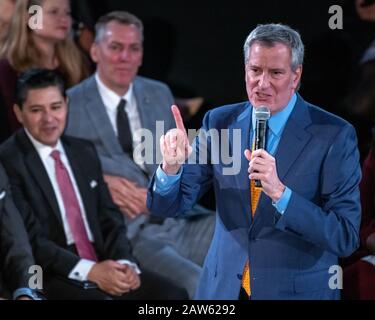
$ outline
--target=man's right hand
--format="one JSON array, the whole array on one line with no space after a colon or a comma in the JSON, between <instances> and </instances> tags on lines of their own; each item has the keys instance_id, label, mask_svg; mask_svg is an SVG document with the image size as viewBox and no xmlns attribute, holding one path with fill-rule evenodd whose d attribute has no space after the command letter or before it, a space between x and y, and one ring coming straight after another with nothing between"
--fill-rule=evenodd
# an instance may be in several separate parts
<instances>
[{"instance_id":1,"label":"man's right hand","mask_svg":"<svg viewBox=\"0 0 375 320\"><path fill-rule=\"evenodd\" d=\"M115 296L119 296L130 291L135 288L134 279L129 279L130 277L127 270L129 266L121 264L112 260L107 260L102 262L97 263L93 266L88 275L88 280L97 284L101 290L111 295Z\"/></svg>"},{"instance_id":2,"label":"man's right hand","mask_svg":"<svg viewBox=\"0 0 375 320\"><path fill-rule=\"evenodd\" d=\"M171 109L175 120L176 128L169 130L165 136L163 135L160 140L160 147L163 158L162 167L163 171L169 175L173 175L177 174L181 166L189 156L192 152L192 148L190 145L180 112L177 106L173 105Z\"/></svg>"}]
</instances>

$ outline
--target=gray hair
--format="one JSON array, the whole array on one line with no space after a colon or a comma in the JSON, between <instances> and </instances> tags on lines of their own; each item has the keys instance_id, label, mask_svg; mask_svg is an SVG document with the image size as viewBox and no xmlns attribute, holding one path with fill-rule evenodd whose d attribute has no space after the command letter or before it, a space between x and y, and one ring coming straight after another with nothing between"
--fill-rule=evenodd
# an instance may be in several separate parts
<instances>
[{"instance_id":1,"label":"gray hair","mask_svg":"<svg viewBox=\"0 0 375 320\"><path fill-rule=\"evenodd\" d=\"M244 47L245 64L247 64L249 59L251 46L255 43L259 43L263 45L271 47L278 43L282 43L283 44L290 48L292 57L291 62L291 69L294 71L301 65L303 64L304 56L304 47L299 33L286 25L280 24L260 24L250 33L245 42Z\"/></svg>"},{"instance_id":2,"label":"gray hair","mask_svg":"<svg viewBox=\"0 0 375 320\"><path fill-rule=\"evenodd\" d=\"M101 41L105 33L107 25L111 22L114 21L120 24L127 25L134 25L139 31L141 35L142 43L144 38L143 33L143 24L141 20L137 17L129 12L123 11L113 11L101 17L98 21L95 26L96 35L95 38L95 42L97 43Z\"/></svg>"}]
</instances>

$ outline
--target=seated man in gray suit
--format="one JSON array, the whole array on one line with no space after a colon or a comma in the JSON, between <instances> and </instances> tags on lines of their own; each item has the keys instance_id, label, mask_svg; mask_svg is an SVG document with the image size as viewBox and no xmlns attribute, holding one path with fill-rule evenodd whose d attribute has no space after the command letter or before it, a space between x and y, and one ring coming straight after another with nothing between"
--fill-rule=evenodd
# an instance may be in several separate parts
<instances>
[{"instance_id":1,"label":"seated man in gray suit","mask_svg":"<svg viewBox=\"0 0 375 320\"><path fill-rule=\"evenodd\" d=\"M160 137L164 132L157 134L156 121L163 121L165 132L175 125L169 109L173 102L173 97L168 87L160 82L137 76L138 69L141 65L143 56L143 26L141 21L129 12L111 12L100 19L96 26L96 38L91 50L92 59L97 63L97 73L68 91L70 102L69 117L66 134L91 140L98 151L107 183L114 201L120 208L128 223L129 235L134 247L134 254L142 264L171 279L188 290L190 298L194 295L195 289L212 236L214 227L214 216L211 212L200 207L195 208L190 219L170 219L156 221L149 217L146 205L146 189L153 173L157 167L156 153L154 149L152 163L140 161L141 152L137 152L142 141L140 128L147 129L152 133L154 146L158 146Z\"/></svg>"}]
</instances>

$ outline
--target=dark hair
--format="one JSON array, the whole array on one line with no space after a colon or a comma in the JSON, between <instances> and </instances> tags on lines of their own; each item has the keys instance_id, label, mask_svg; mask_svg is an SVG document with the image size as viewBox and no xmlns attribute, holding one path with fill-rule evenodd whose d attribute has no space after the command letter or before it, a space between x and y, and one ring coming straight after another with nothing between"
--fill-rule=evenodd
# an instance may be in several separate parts
<instances>
[{"instance_id":1,"label":"dark hair","mask_svg":"<svg viewBox=\"0 0 375 320\"><path fill-rule=\"evenodd\" d=\"M38 68L34 68L27 71L20 75L17 81L16 92L16 104L22 109L23 104L26 100L29 91L35 89L41 89L49 87L57 87L64 98L66 97L64 81L61 75L57 72L53 70L43 69Z\"/></svg>"},{"instance_id":2,"label":"dark hair","mask_svg":"<svg viewBox=\"0 0 375 320\"><path fill-rule=\"evenodd\" d=\"M109 13L108 13L100 18L96 24L95 28L96 34L95 41L97 43L101 41L106 30L107 25L111 22L114 21L121 24L126 25L134 25L139 31L143 42L143 24L141 20L137 17L129 12L123 11L114 11Z\"/></svg>"}]
</instances>

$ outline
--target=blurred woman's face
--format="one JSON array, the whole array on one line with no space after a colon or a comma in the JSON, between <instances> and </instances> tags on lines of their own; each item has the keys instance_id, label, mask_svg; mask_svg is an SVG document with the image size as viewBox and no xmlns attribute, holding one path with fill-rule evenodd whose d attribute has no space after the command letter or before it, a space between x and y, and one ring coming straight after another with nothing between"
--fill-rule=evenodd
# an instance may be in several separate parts
<instances>
[{"instance_id":1,"label":"blurred woman's face","mask_svg":"<svg viewBox=\"0 0 375 320\"><path fill-rule=\"evenodd\" d=\"M13 1L9 0L0 0L0 39L2 39L7 35L9 28L14 9L14 5Z\"/></svg>"},{"instance_id":2,"label":"blurred woman's face","mask_svg":"<svg viewBox=\"0 0 375 320\"><path fill-rule=\"evenodd\" d=\"M65 39L68 35L70 31L72 26L72 22L70 5L69 0L42 0L43 18L43 25L42 29L38 30L34 30L35 35L42 38L46 40L55 41L61 41Z\"/></svg>"}]
</instances>

